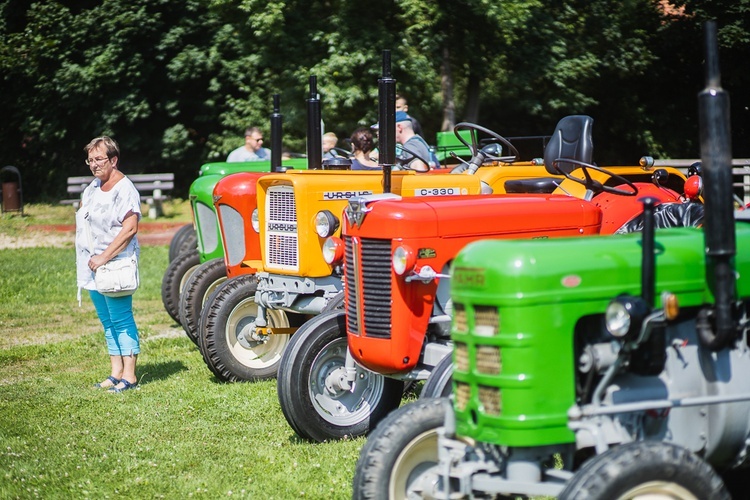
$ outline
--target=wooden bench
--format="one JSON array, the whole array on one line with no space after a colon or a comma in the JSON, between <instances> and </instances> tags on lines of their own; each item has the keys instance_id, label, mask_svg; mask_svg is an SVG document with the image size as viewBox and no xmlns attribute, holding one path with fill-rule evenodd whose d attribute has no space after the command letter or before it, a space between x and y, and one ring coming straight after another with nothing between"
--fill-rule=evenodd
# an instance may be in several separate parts
<instances>
[{"instance_id":1,"label":"wooden bench","mask_svg":"<svg viewBox=\"0 0 750 500\"><path fill-rule=\"evenodd\" d=\"M127 175L141 195L141 201L149 205L148 218L154 218L163 215L163 211L162 202L170 197L165 193L174 189L174 173L158 173L156 174L137 174ZM78 176L67 178L67 193L70 195L77 195L77 197L60 201L63 204L71 204L77 209L80 204L80 198L84 190L91 182L95 178L92 176Z\"/></svg>"}]
</instances>

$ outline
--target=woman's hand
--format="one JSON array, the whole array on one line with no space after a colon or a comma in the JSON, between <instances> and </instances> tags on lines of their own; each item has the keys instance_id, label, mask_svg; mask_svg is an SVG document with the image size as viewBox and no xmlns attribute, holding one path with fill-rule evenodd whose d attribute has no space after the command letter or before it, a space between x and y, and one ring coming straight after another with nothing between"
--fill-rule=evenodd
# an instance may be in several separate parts
<instances>
[{"instance_id":1,"label":"woman's hand","mask_svg":"<svg viewBox=\"0 0 750 500\"><path fill-rule=\"evenodd\" d=\"M88 263L88 267L95 272L97 268L107 263L108 260L101 254L95 255L91 257Z\"/></svg>"}]
</instances>

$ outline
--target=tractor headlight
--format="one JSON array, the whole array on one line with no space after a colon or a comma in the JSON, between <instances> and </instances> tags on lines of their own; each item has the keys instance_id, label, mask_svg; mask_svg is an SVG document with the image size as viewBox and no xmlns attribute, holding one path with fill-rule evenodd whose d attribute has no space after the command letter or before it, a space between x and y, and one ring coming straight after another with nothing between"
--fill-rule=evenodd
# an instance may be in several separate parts
<instances>
[{"instance_id":1,"label":"tractor headlight","mask_svg":"<svg viewBox=\"0 0 750 500\"><path fill-rule=\"evenodd\" d=\"M633 337L640 331L642 324L650 309L642 298L623 295L615 299L609 304L605 313L605 320L606 328L614 338Z\"/></svg>"},{"instance_id":2,"label":"tractor headlight","mask_svg":"<svg viewBox=\"0 0 750 500\"><path fill-rule=\"evenodd\" d=\"M315 219L315 229L317 234L322 238L327 238L333 235L339 227L340 223L337 217L327 210L324 210L317 213Z\"/></svg>"},{"instance_id":3,"label":"tractor headlight","mask_svg":"<svg viewBox=\"0 0 750 500\"><path fill-rule=\"evenodd\" d=\"M400 245L393 251L392 258L392 264L394 271L397 275L403 275L408 271L413 270L416 264L416 258L413 250L409 247L405 245Z\"/></svg>"},{"instance_id":4,"label":"tractor headlight","mask_svg":"<svg viewBox=\"0 0 750 500\"><path fill-rule=\"evenodd\" d=\"M261 232L260 231L260 226L259 213L257 208L255 208L252 213L251 216L251 223L253 230L257 233Z\"/></svg>"},{"instance_id":5,"label":"tractor headlight","mask_svg":"<svg viewBox=\"0 0 750 500\"><path fill-rule=\"evenodd\" d=\"M322 249L323 258L327 264L332 265L339 263L343 260L344 248L343 242L340 238L334 237L328 237L324 243Z\"/></svg>"}]
</instances>

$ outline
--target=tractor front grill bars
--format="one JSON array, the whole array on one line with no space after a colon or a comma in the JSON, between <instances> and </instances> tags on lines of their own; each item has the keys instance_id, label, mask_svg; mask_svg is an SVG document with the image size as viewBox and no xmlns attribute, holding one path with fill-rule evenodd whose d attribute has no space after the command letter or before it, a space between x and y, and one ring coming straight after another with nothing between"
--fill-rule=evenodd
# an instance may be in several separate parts
<instances>
[{"instance_id":1,"label":"tractor front grill bars","mask_svg":"<svg viewBox=\"0 0 750 500\"><path fill-rule=\"evenodd\" d=\"M345 236L345 285L347 296L347 328L349 332L361 336L391 339L391 241Z\"/></svg>"},{"instance_id":2,"label":"tractor front grill bars","mask_svg":"<svg viewBox=\"0 0 750 500\"><path fill-rule=\"evenodd\" d=\"M267 192L266 203L267 211L265 225L266 232L265 237L266 252L265 257L268 268L278 268L295 271L299 269L299 249L297 215L293 186L272 186Z\"/></svg>"}]
</instances>

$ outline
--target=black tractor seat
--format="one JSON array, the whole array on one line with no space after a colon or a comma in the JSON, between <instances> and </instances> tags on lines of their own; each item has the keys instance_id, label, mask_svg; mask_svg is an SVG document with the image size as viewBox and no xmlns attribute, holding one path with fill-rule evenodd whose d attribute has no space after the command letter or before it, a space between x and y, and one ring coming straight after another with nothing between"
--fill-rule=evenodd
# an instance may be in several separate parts
<instances>
[{"instance_id":1,"label":"black tractor seat","mask_svg":"<svg viewBox=\"0 0 750 500\"><path fill-rule=\"evenodd\" d=\"M506 193L518 194L541 193L552 193L558 186L561 181L559 178L531 178L529 179L515 179L507 180L504 185Z\"/></svg>"}]
</instances>

